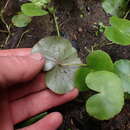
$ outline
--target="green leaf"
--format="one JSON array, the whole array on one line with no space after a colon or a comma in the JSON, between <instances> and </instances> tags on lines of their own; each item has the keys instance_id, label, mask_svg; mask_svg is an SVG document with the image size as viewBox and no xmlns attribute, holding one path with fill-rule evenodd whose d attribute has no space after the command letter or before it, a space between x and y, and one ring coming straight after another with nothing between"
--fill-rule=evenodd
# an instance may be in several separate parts
<instances>
[{"instance_id":1,"label":"green leaf","mask_svg":"<svg viewBox=\"0 0 130 130\"><path fill-rule=\"evenodd\" d=\"M70 91L74 88L74 74L78 67L77 64L81 64L81 62L77 55L77 54L76 50L72 47L71 42L66 39L65 39L61 37L54 36L50 37L47 37L41 40L33 47L32 52L35 53L40 52L44 56L46 60L44 70L46 70L48 71L46 75L46 83L48 88L49 88L56 93L61 94L66 93Z\"/></svg>"},{"instance_id":2,"label":"green leaf","mask_svg":"<svg viewBox=\"0 0 130 130\"><path fill-rule=\"evenodd\" d=\"M25 3L27 4L23 4L21 7L22 12L26 15L29 16L41 16L49 14L48 13L48 12L44 10L43 11L41 7L34 5L36 4L30 3Z\"/></svg>"},{"instance_id":3,"label":"green leaf","mask_svg":"<svg viewBox=\"0 0 130 130\"><path fill-rule=\"evenodd\" d=\"M113 64L111 59L109 55L105 52L100 50L98 50L91 52L87 57L86 62L87 60L87 66L92 69L95 70L104 70L113 71Z\"/></svg>"},{"instance_id":4,"label":"green leaf","mask_svg":"<svg viewBox=\"0 0 130 130\"><path fill-rule=\"evenodd\" d=\"M32 19L30 17L23 14L18 14L20 15L16 15L12 17L12 23L17 27L24 27L28 25L31 21Z\"/></svg>"},{"instance_id":5,"label":"green leaf","mask_svg":"<svg viewBox=\"0 0 130 130\"><path fill-rule=\"evenodd\" d=\"M122 16L123 16L126 10L128 4L128 0L101 0L103 1L102 4L103 7L106 12L112 15L121 17Z\"/></svg>"},{"instance_id":6,"label":"green leaf","mask_svg":"<svg viewBox=\"0 0 130 130\"><path fill-rule=\"evenodd\" d=\"M115 62L115 66L114 64L116 74L118 74L122 81L122 86L123 84L124 91L130 94L130 61L128 60L119 60Z\"/></svg>"},{"instance_id":7,"label":"green leaf","mask_svg":"<svg viewBox=\"0 0 130 130\"><path fill-rule=\"evenodd\" d=\"M130 21L125 19L118 18L113 16L113 17L110 18L110 22L111 26L106 27L105 30L105 36L106 36L108 40L112 41L114 43L121 45L130 45Z\"/></svg>"},{"instance_id":8,"label":"green leaf","mask_svg":"<svg viewBox=\"0 0 130 130\"><path fill-rule=\"evenodd\" d=\"M87 102L86 103L86 109L89 114L97 119L102 120L107 120L114 117L116 115L120 112L123 106L124 102L124 94L123 89L121 85L121 81L119 77L115 74L111 72L107 71L96 71L98 72L93 72L89 73L87 77L86 78L86 83L88 87L89 88L94 91L98 92L98 93L89 98Z\"/></svg>"},{"instance_id":9,"label":"green leaf","mask_svg":"<svg viewBox=\"0 0 130 130\"><path fill-rule=\"evenodd\" d=\"M51 0L31 0L32 2L33 3L38 6L44 6L49 3L50 3Z\"/></svg>"},{"instance_id":10,"label":"green leaf","mask_svg":"<svg viewBox=\"0 0 130 130\"><path fill-rule=\"evenodd\" d=\"M91 69L87 67L81 67L76 71L75 76L75 80L74 78L75 84L75 85L80 91L84 91L88 90L88 88L85 82L85 79L87 75L91 72L92 72L92 69Z\"/></svg>"}]
</instances>

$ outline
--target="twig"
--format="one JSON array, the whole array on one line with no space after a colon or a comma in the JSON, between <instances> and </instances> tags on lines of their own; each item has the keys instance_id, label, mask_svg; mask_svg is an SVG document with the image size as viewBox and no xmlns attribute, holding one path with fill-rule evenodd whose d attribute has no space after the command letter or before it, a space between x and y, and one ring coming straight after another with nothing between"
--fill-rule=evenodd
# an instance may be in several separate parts
<instances>
[{"instance_id":1,"label":"twig","mask_svg":"<svg viewBox=\"0 0 130 130\"><path fill-rule=\"evenodd\" d=\"M7 0L7 1L3 9L1 10L0 15L1 20L5 25L8 32L8 36L6 38L4 45L6 45L7 44L9 39L11 35L11 30L10 32L11 25L8 25L5 20L4 17L4 15L3 15L10 1L11 0Z\"/></svg>"},{"instance_id":2,"label":"twig","mask_svg":"<svg viewBox=\"0 0 130 130\"><path fill-rule=\"evenodd\" d=\"M126 13L124 17L123 17L125 20L130 12L130 8Z\"/></svg>"},{"instance_id":3,"label":"twig","mask_svg":"<svg viewBox=\"0 0 130 130\"><path fill-rule=\"evenodd\" d=\"M29 32L31 30L25 30L27 31L23 32L20 38L16 47L17 49L19 47L22 40L25 34Z\"/></svg>"},{"instance_id":4,"label":"twig","mask_svg":"<svg viewBox=\"0 0 130 130\"><path fill-rule=\"evenodd\" d=\"M11 35L10 29L11 25L9 25L8 28L9 29L8 32L8 36L6 38L4 45L7 45L9 39Z\"/></svg>"},{"instance_id":5,"label":"twig","mask_svg":"<svg viewBox=\"0 0 130 130\"><path fill-rule=\"evenodd\" d=\"M8 31L4 30L0 30L0 32L4 33L8 33Z\"/></svg>"},{"instance_id":6,"label":"twig","mask_svg":"<svg viewBox=\"0 0 130 130\"><path fill-rule=\"evenodd\" d=\"M7 0L7 1L3 9L3 11L5 11L10 1L11 0Z\"/></svg>"}]
</instances>

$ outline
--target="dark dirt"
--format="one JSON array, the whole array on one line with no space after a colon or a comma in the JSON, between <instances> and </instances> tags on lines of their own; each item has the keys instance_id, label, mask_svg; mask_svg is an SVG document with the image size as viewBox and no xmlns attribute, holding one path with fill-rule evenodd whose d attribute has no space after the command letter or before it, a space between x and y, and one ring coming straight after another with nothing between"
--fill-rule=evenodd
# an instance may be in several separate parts
<instances>
[{"instance_id":1,"label":"dark dirt","mask_svg":"<svg viewBox=\"0 0 130 130\"><path fill-rule=\"evenodd\" d=\"M56 17L58 17L58 21L61 33L64 37L72 41L73 46L76 48L81 59L85 62L85 58L88 54L88 50L95 49L100 49L104 50L109 53L113 60L114 61L120 59L130 59L130 46L123 47L116 45L108 45L104 46L104 44L108 42L98 30L99 30L98 22L102 22L107 25L109 17L102 9L101 4L98 0L55 0L54 4L57 9ZM99 121L91 117L86 113L85 108L85 98L88 93L81 93L78 98L71 102L51 110L49 111L60 111L64 116L64 123L59 130L74 130L130 130L130 104L127 100L124 108L120 114L114 118L108 121ZM52 15L49 15L41 17L34 17L31 24L25 28L19 28L11 27L11 35L6 45L5 46L5 42L7 35L7 33L0 32L0 43L1 49L20 48L32 47L35 43L45 36L49 36L57 33L56 31ZM10 18L19 11L19 5L23 2L18 2L18 0L10 0L9 6L8 6L4 15L7 23L9 24L11 23ZM0 30L6 30L5 26L0 20ZM5 1L0 3L0 8L4 5L6 1L2 0ZM127 16L130 18L130 15Z\"/></svg>"}]
</instances>

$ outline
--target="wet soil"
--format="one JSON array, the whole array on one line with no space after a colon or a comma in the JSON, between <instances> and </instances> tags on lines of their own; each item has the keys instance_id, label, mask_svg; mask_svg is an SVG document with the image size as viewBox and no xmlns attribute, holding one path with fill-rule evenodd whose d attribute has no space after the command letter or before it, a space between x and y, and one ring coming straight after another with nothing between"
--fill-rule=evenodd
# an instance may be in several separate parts
<instances>
[{"instance_id":1,"label":"wet soil","mask_svg":"<svg viewBox=\"0 0 130 130\"><path fill-rule=\"evenodd\" d=\"M106 45L109 41L108 42L100 31L99 33L99 23L101 22L106 25L108 24L109 17L104 11L101 6L101 2L97 0L55 0L54 3L56 10L57 8L56 16L58 17L58 21L60 30L62 36L72 41L72 45L76 48L79 55L82 61L85 62L85 58L88 54L90 49L101 49L109 53L113 60L114 61L120 59L130 59L130 46L124 47L113 44L114 45ZM112 119L107 121L99 121L91 117L86 113L85 108L85 101L89 95L88 92L85 92L80 94L78 98L71 102L58 107L49 111L60 111L64 116L64 123L59 130L130 130L130 102L126 101L124 108L121 113ZM34 17L32 23L28 26L24 28L17 28L11 25L11 34L5 45L5 42L8 35L7 33L0 32L0 45L1 49L22 48L32 47L37 41L46 36L56 35L56 30L52 15L48 15L46 16L38 17ZM19 11L20 4L27 0L20 0L20 2L17 0L11 0L4 14L5 20L9 25L11 22L11 17ZM0 20L0 30L6 30L5 26ZM3 3L1 0L0 7L1 7L7 2L3 0ZM130 17L130 15L127 16Z\"/></svg>"}]
</instances>

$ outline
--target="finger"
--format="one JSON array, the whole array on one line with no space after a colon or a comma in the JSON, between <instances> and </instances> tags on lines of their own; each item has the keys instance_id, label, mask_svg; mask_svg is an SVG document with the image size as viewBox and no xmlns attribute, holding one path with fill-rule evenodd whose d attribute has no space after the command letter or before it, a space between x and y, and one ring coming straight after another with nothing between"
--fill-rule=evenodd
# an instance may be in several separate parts
<instances>
[{"instance_id":1,"label":"finger","mask_svg":"<svg viewBox=\"0 0 130 130\"><path fill-rule=\"evenodd\" d=\"M10 49L4 50L0 50L0 56L25 56L30 54L31 52L31 48L23 48L21 49Z\"/></svg>"},{"instance_id":2,"label":"finger","mask_svg":"<svg viewBox=\"0 0 130 130\"><path fill-rule=\"evenodd\" d=\"M13 130L13 124L11 118L11 116L9 110L9 105L7 95L7 91L5 90L1 90L0 93L0 129L3 130Z\"/></svg>"},{"instance_id":3,"label":"finger","mask_svg":"<svg viewBox=\"0 0 130 130\"><path fill-rule=\"evenodd\" d=\"M19 82L22 82L30 80L40 72L43 66L44 62L44 61L43 57L39 54L31 54L33 55L25 56L1 56L0 59L0 85L3 86L11 85Z\"/></svg>"},{"instance_id":4,"label":"finger","mask_svg":"<svg viewBox=\"0 0 130 130\"><path fill-rule=\"evenodd\" d=\"M35 94L33 94L29 96L22 99L17 100L9 104L12 106L10 107L13 121L14 123L15 124L26 119L35 115L39 113L47 110L51 108L59 105L69 101L75 98L78 94L78 90L76 89L74 89L74 90L66 94L62 95L57 95L52 92L48 90L45 90Z\"/></svg>"},{"instance_id":5,"label":"finger","mask_svg":"<svg viewBox=\"0 0 130 130\"><path fill-rule=\"evenodd\" d=\"M63 118L61 114L57 112L54 112L50 114L45 117L34 124L30 126L26 127L22 129L19 130L57 130L62 123L63 122Z\"/></svg>"},{"instance_id":6,"label":"finger","mask_svg":"<svg viewBox=\"0 0 130 130\"><path fill-rule=\"evenodd\" d=\"M33 93L38 92L42 90L46 89L45 81L44 77L45 79L45 77L44 73L40 73L39 75L38 73L38 76L30 82L28 83L22 84L17 87L18 86L17 84L16 87L15 87L11 88L10 87L8 94L9 92L8 96L9 95L8 97L9 101L17 100L18 99L24 97Z\"/></svg>"}]
</instances>

